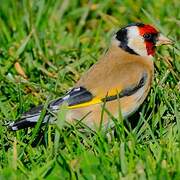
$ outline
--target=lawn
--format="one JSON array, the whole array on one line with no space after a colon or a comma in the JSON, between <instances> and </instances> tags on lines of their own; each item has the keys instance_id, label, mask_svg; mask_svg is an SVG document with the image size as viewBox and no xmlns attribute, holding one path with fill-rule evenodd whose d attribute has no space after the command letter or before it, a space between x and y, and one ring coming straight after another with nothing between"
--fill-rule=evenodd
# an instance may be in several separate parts
<instances>
[{"instance_id":1,"label":"lawn","mask_svg":"<svg viewBox=\"0 0 180 180\"><path fill-rule=\"evenodd\" d=\"M176 0L125 0L83 1L73 0L41 0L37 1L15 0L0 0L0 179L128 179L180 179L180 53L180 30L180 1ZM82 128L68 125L64 122L65 107L57 115L58 120L56 125L50 125L46 127L10 132L5 124L15 120L31 107L47 102L62 95L73 86L83 73L89 69L107 49L112 35L121 27L133 22L142 22L152 24L175 42L173 46L162 47L158 48L155 58L155 75L152 87L147 99L136 113L128 120L113 119L114 123L114 129L109 129L108 133L101 130L95 132L86 127Z\"/></svg>"}]
</instances>

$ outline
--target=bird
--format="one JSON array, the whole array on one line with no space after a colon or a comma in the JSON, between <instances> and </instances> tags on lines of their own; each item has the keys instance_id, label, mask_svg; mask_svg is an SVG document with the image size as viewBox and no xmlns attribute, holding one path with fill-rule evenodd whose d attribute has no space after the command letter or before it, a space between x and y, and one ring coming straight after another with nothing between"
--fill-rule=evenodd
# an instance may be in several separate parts
<instances>
[{"instance_id":1,"label":"bird","mask_svg":"<svg viewBox=\"0 0 180 180\"><path fill-rule=\"evenodd\" d=\"M112 124L111 114L117 119L120 110L123 119L127 118L137 111L139 107L145 100L150 90L154 75L154 57L156 49L156 46L172 44L172 40L166 37L152 25L136 22L138 23L132 23L119 29L113 36L108 50L100 57L99 61L90 67L90 68L77 82L72 89L63 96L51 101L47 106L44 118L42 124L54 121L52 116L57 113L64 103L67 105L67 111L64 117L68 123L78 122L76 121L82 119L83 123L89 127L95 129L100 126L101 122L103 127L107 127L108 124ZM11 122L8 127L14 131L34 126L37 122L45 105L40 105L35 107L26 112L15 122ZM103 120L102 117L102 112L103 114Z\"/></svg>"}]
</instances>

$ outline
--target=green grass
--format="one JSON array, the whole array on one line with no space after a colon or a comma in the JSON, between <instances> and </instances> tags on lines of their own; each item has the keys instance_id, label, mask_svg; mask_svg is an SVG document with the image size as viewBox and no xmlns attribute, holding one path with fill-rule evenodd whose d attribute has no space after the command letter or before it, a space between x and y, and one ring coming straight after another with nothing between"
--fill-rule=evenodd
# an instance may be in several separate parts
<instances>
[{"instance_id":1,"label":"green grass","mask_svg":"<svg viewBox=\"0 0 180 180\"><path fill-rule=\"evenodd\" d=\"M179 11L180 1L176 0L171 1L167 0L139 0L135 1L131 0L117 1L108 0L104 1L70 0L63 1L51 0L28 1L24 0L0 0L0 127L0 179L74 179L180 179L180 60L179 55L180 43L180 15ZM57 125L44 127L42 131L38 133L38 129L25 131L9 132L4 124L14 120L32 106L47 102L47 99L52 99L62 95L70 88L89 67L97 61L99 57L107 48L112 34L120 27L136 21L153 24L175 41L174 46L162 47L158 49L155 62L155 74L153 86L146 101L139 110L140 116L136 114L131 117L129 121L125 122L114 119L115 126L114 131L110 129L108 134L102 131L94 132L87 128L83 130L75 126L66 126L59 120ZM59 113L58 117L64 120L63 113Z\"/></svg>"}]
</instances>

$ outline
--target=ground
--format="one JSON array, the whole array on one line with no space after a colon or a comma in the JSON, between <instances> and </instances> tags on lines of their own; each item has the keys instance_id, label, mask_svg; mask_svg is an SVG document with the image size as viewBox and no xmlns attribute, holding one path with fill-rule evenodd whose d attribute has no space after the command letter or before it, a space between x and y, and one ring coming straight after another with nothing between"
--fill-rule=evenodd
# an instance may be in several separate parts
<instances>
[{"instance_id":1,"label":"ground","mask_svg":"<svg viewBox=\"0 0 180 180\"><path fill-rule=\"evenodd\" d=\"M169 1L165 0L138 1L128 0L121 1L109 0L104 1L52 0L27 1L19 0L0 0L0 121L0 179L77 179L179 179L180 175L180 60L179 55L180 43L180 15L179 11L180 1L176 0ZM6 124L16 119L31 107L35 106L62 95L70 88L89 67L97 61L100 55L106 51L112 35L121 27L132 22L142 22L152 24L175 42L173 46L158 48L155 58L155 75L151 91L141 108L128 120L113 119L115 126L113 130L109 129L108 133L101 130L95 132L85 127L83 131L74 126L66 126L60 121L55 125L46 126L40 130L38 128L13 132L8 130ZM64 112L58 113L58 119L64 119Z\"/></svg>"}]
</instances>

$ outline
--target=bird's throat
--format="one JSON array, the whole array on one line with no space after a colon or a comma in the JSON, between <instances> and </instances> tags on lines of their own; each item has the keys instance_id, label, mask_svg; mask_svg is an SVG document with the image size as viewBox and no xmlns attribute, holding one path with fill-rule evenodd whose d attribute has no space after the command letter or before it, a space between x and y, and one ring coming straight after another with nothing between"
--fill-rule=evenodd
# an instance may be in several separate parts
<instances>
[{"instance_id":1,"label":"bird's throat","mask_svg":"<svg viewBox=\"0 0 180 180\"><path fill-rule=\"evenodd\" d=\"M150 55L153 56L155 55L155 47L153 43L151 42L145 42L148 56Z\"/></svg>"}]
</instances>

